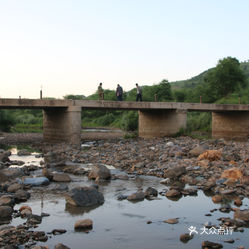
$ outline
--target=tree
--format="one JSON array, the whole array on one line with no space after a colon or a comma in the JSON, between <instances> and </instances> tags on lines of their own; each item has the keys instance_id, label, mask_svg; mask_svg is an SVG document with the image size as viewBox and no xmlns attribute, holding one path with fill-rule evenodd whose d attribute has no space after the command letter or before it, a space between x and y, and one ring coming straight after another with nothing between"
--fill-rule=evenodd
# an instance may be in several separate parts
<instances>
[{"instance_id":1,"label":"tree","mask_svg":"<svg viewBox=\"0 0 249 249\"><path fill-rule=\"evenodd\" d=\"M0 110L0 130L3 131L7 132L10 131L11 126L15 123L14 117L12 116L8 110Z\"/></svg>"},{"instance_id":2,"label":"tree","mask_svg":"<svg viewBox=\"0 0 249 249\"><path fill-rule=\"evenodd\" d=\"M245 88L247 84L246 77L240 66L240 65L239 61L235 58L230 57L226 57L225 59L219 60L217 66L213 69L208 72L204 80L205 80L206 90L206 94L208 95L212 94L212 98L209 98L215 101L216 100L220 98L225 97L229 94L240 88Z\"/></svg>"}]
</instances>

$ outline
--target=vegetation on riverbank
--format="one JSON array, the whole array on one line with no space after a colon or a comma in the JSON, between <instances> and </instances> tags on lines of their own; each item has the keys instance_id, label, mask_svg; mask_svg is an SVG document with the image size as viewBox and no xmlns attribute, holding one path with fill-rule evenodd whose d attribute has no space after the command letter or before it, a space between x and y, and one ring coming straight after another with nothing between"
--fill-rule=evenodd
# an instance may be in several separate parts
<instances>
[{"instance_id":1,"label":"vegetation on riverbank","mask_svg":"<svg viewBox=\"0 0 249 249\"><path fill-rule=\"evenodd\" d=\"M249 86L248 82L249 76L249 61L240 63L236 58L228 57L218 61L217 66L204 72L199 75L188 80L168 83L165 79L158 83L151 86L142 86L143 96L143 101L156 101L179 102L196 102L226 104L249 104ZM113 111L87 110L82 113L82 127L111 127L120 128L125 131L136 131L138 126L138 113L135 111ZM4 131L19 132L42 132L42 110L0 110L0 130ZM195 131L210 133L211 129L211 113L204 113L194 112L188 114L187 130L180 133L188 135ZM97 100L98 96L97 92L87 97L80 95L67 95L63 98L72 99L80 99ZM124 93L123 101L135 101L136 95L136 88ZM104 89L104 100L116 101L115 90Z\"/></svg>"}]
</instances>

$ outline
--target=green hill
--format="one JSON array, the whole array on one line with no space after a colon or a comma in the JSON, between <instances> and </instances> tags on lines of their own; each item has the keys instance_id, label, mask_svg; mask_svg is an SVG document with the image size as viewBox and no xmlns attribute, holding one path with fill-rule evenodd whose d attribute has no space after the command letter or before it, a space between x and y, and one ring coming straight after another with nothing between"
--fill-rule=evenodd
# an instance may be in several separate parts
<instances>
[{"instance_id":1,"label":"green hill","mask_svg":"<svg viewBox=\"0 0 249 249\"><path fill-rule=\"evenodd\" d=\"M190 88L194 88L198 85L203 83L206 75L212 68L203 72L198 75L186 80L185 80L170 82L173 91L174 90ZM241 68L245 73L249 80L249 60L240 63Z\"/></svg>"}]
</instances>

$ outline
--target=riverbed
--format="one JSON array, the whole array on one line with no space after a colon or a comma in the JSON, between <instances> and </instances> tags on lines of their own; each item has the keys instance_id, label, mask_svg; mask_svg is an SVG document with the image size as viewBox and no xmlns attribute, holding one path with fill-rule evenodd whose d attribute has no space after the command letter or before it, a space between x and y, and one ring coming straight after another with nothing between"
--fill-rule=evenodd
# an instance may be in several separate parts
<instances>
[{"instance_id":1,"label":"riverbed","mask_svg":"<svg viewBox=\"0 0 249 249\"><path fill-rule=\"evenodd\" d=\"M148 249L155 248L159 249L170 248L183 248L188 249L197 248L201 248L201 243L205 240L214 241L223 244L224 248L236 248L241 245L249 245L248 229L246 228L239 232L231 231L226 235L218 234L219 222L217 219L221 217L233 217L233 212L225 213L218 210L224 205L232 205L232 201L227 200L226 203L216 204L212 202L211 196L205 195L203 191L199 190L196 196L183 196L177 199L170 199L166 198L164 193L169 187L159 182L163 179L157 177L128 174L128 180L115 179L105 182L99 185L99 190L104 196L105 200L104 204L92 209L88 209L77 207L72 208L67 205L64 196L65 193L64 186L68 187L69 190L76 186L89 186L95 183L84 176L80 176L70 175L72 182L68 183L51 183L47 186L35 187L31 188L31 198L24 204L31 207L34 214L48 213L49 217L44 217L42 221L35 230L45 231L49 238L47 242L38 242L39 245L46 245L52 249L57 243L62 243L71 248L83 248L94 249L98 248L109 249L129 249ZM123 195L128 195L135 192L139 189L145 190L148 187L156 188L159 193L158 197L137 202L131 202L127 200L118 200L118 196ZM93 229L87 233L83 232L76 232L74 229L74 223L80 219L89 219L93 219ZM9 158L12 160L23 160L27 166L30 163L39 165L41 158L36 158L35 154L27 157L23 156L19 158L15 153ZM180 242L180 235L191 232L190 226L195 227L194 237L186 243ZM20 218L12 218L11 225L16 226L25 222L27 220ZM66 233L59 235L51 235L52 229L65 229ZM179 223L175 224L167 224L163 220L178 218ZM249 201L245 198L240 209L248 209ZM112 174L124 174L126 173L111 167ZM209 229L204 232L204 224L209 224L213 229L212 235ZM234 243L230 244L223 241L234 239ZM16 210L25 203L21 203L14 207ZM36 174L40 174L41 170L37 170Z\"/></svg>"}]
</instances>

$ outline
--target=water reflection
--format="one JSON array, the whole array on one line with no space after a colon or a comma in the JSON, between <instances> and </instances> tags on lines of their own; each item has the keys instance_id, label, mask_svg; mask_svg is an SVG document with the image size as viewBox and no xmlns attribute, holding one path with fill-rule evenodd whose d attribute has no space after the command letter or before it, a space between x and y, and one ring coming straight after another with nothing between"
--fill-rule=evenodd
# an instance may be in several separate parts
<instances>
[{"instance_id":1,"label":"water reflection","mask_svg":"<svg viewBox=\"0 0 249 249\"><path fill-rule=\"evenodd\" d=\"M97 205L89 207L82 207L74 206L68 203L66 203L65 206L65 211L72 215L73 216L83 215L84 213L88 213L102 205Z\"/></svg>"}]
</instances>

